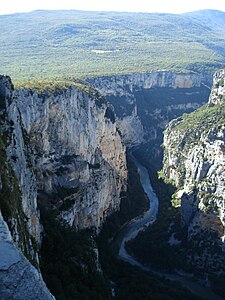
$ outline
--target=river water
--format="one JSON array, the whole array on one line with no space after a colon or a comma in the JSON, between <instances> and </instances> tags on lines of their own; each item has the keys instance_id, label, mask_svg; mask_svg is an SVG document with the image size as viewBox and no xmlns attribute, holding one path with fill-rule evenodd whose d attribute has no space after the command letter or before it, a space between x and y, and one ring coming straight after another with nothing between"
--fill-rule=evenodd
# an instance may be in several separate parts
<instances>
[{"instance_id":1,"label":"river water","mask_svg":"<svg viewBox=\"0 0 225 300\"><path fill-rule=\"evenodd\" d=\"M160 277L163 277L172 281L177 281L182 284L182 286L186 288L196 295L203 299L210 300L223 300L222 298L214 293L210 289L199 284L188 276L188 274L184 275L180 275L174 272L174 273L165 272L159 269L143 265L139 262L133 257L129 255L125 248L125 243L130 240L135 238L139 232L152 223L156 220L158 209L159 202L158 198L154 192L152 188L148 172L144 166L140 164L138 160L131 154L133 161L137 167L140 178L141 183L144 190L147 195L150 202L150 209L143 214L144 215L139 216L132 220L125 226L121 232L119 240L120 241L119 252L119 258L143 270L144 271L151 272Z\"/></svg>"}]
</instances>

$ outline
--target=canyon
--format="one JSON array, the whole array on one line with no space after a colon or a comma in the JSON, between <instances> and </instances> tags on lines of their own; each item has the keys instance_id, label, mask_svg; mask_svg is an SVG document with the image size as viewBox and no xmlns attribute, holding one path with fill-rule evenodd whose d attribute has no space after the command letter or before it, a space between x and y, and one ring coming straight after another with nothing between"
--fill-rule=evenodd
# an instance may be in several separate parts
<instances>
[{"instance_id":1,"label":"canyon","mask_svg":"<svg viewBox=\"0 0 225 300\"><path fill-rule=\"evenodd\" d=\"M98 77L87 81L102 93L113 107L117 118L117 124L122 136L122 140L128 149L135 147L141 144L140 152L144 152L141 155L146 157L148 165L150 162L153 168L158 169L162 167L162 158L163 154L161 146L163 142L163 131L166 125L171 120L180 116L184 113L189 113L206 103L209 96L212 79L211 75L207 73L199 74L192 73L186 74L176 74L172 72L160 71L153 73Z\"/></svg>"},{"instance_id":2,"label":"canyon","mask_svg":"<svg viewBox=\"0 0 225 300\"><path fill-rule=\"evenodd\" d=\"M40 275L38 251L41 245L44 231L37 202L42 203L46 209L53 209L59 221L79 230L92 228L98 234L108 217L120 209L122 195L127 189L127 149L134 149L138 146L143 149L144 155L158 167L162 156L162 133L165 127L169 123L165 133L165 145L164 172L179 187L183 186L181 198L182 224L189 227L190 238L196 228L204 225L208 229L212 224L222 240L224 233L223 229L224 215L223 207L224 179L224 154L223 149L224 139L223 124L218 131L212 130L205 135L201 132L195 135L200 138L202 148L197 145L186 154L180 147L185 144L183 139L186 134L172 130L180 119L170 122L171 120L196 109L206 102L210 94L209 107L222 106L224 91L221 83L224 79L222 71L214 75L214 85L210 95L212 78L210 74L176 74L171 72L159 71L152 73L106 76L85 79L84 83L71 82L67 87L56 86L53 92L24 88L15 90L10 78L6 76L0 76L1 139L0 182L2 222L8 237L6 241L1 234L2 240L14 247L16 257L23 261L22 272L28 268L38 277L37 299L49 299L53 297L47 289ZM15 295L15 290L10 288L8 282L14 282L13 262L7 269L1 268L2 276L8 280L0 292L1 299ZM197 198L209 195L215 195L205 204ZM204 179L206 174L212 174L210 186ZM207 206L210 212L206 217L201 213ZM186 171L186 176L179 171L183 165ZM209 263L218 271L213 258ZM197 192L191 187L199 181ZM202 154L202 160L195 159ZM21 292L27 284L25 280ZM211 157L210 163L205 159ZM216 257L218 264L222 261ZM215 205L218 212L214 213ZM36 265L37 271L31 264Z\"/></svg>"}]
</instances>

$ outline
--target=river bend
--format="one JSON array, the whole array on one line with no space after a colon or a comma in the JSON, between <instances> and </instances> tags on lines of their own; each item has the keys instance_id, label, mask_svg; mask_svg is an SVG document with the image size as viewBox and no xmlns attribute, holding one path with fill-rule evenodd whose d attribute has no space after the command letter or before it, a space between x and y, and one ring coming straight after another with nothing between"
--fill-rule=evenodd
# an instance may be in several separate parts
<instances>
[{"instance_id":1,"label":"river bend","mask_svg":"<svg viewBox=\"0 0 225 300\"><path fill-rule=\"evenodd\" d=\"M122 238L120 238L119 254L119 258L143 270L144 271L151 272L160 277L163 277L172 281L176 281L181 282L182 286L186 288L196 295L203 299L210 300L222 300L222 298L214 293L210 289L199 284L188 276L180 275L174 272L174 273L165 272L159 269L143 265L139 262L133 257L128 254L125 247L126 242L130 240L135 238L141 230L155 221L157 216L159 202L158 198L152 188L149 176L148 171L144 166L140 164L138 160L131 154L132 159L138 170L140 177L140 181L144 190L148 197L150 204L150 209L143 214L130 221L125 227L122 232Z\"/></svg>"}]
</instances>

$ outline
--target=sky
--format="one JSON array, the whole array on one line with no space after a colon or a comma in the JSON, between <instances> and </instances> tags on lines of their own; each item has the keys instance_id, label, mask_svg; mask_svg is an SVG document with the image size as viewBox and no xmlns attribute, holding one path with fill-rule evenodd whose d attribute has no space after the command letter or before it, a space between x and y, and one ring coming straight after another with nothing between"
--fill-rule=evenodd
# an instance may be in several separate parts
<instances>
[{"instance_id":1,"label":"sky","mask_svg":"<svg viewBox=\"0 0 225 300\"><path fill-rule=\"evenodd\" d=\"M33 10L42 9L68 9L89 10L112 11L152 12L180 13L203 9L215 9L220 10L225 12L225 0L152 0L154 1L146 0L20 0L0 0L0 14L9 14L19 12L28 12Z\"/></svg>"}]
</instances>

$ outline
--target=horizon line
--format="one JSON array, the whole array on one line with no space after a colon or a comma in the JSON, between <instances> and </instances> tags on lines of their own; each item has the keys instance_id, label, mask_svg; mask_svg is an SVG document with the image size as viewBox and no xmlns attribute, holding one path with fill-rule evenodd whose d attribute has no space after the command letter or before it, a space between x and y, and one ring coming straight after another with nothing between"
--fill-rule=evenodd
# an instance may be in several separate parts
<instances>
[{"instance_id":1,"label":"horizon line","mask_svg":"<svg viewBox=\"0 0 225 300\"><path fill-rule=\"evenodd\" d=\"M70 8L72 9L36 9L28 11L22 11L7 13L1 13L0 11L0 16L9 15L22 14L26 14L36 12L50 12L67 11L67 12L71 11L90 12L97 12L114 13L118 13L145 14L168 14L177 15L195 12L202 11L215 11L225 13L225 11L218 9L214 9L206 8L182 12L178 12L174 13L170 12L161 12L157 11L153 12L143 11L139 11L113 10L93 10Z\"/></svg>"}]
</instances>

